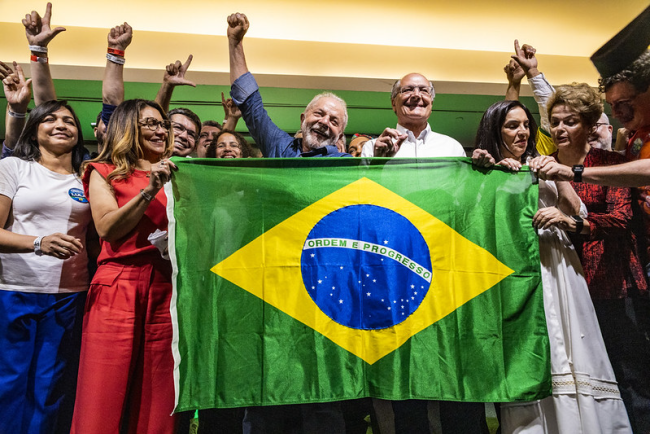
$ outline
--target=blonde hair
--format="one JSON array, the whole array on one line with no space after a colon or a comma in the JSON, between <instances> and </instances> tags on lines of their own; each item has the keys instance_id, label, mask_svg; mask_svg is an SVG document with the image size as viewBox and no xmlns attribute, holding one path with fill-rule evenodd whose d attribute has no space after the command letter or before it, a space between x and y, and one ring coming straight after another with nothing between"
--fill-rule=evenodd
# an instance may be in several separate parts
<instances>
[{"instance_id":1,"label":"blonde hair","mask_svg":"<svg viewBox=\"0 0 650 434\"><path fill-rule=\"evenodd\" d=\"M596 125L603 112L603 105L599 93L594 89L585 83L571 83L573 84L563 85L556 87L555 92L547 103L548 116L551 117L551 113L555 105L565 105L576 111L580 116L586 126L590 128Z\"/></svg>"},{"instance_id":2,"label":"blonde hair","mask_svg":"<svg viewBox=\"0 0 650 434\"><path fill-rule=\"evenodd\" d=\"M116 108L111 117L104 140L104 146L100 155L89 162L104 162L113 164L116 168L107 176L107 181L127 178L135 170L138 160L144 158L144 154L141 144L141 135L139 121L143 108L151 107L157 110L164 120L169 120L161 106L157 102L140 99L126 100ZM170 129L166 139L165 150L161 158L167 158L173 154L173 134Z\"/></svg>"}]
</instances>

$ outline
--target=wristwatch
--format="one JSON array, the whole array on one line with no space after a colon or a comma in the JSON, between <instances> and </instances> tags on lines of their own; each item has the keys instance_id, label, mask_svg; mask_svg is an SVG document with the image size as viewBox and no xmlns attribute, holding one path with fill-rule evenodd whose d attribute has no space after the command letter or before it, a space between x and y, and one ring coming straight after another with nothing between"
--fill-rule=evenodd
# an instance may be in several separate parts
<instances>
[{"instance_id":1,"label":"wristwatch","mask_svg":"<svg viewBox=\"0 0 650 434\"><path fill-rule=\"evenodd\" d=\"M43 255L43 251L41 249L41 245L42 239L45 237L41 236L40 236L36 238L33 243L35 256L36 255L38 256L42 256Z\"/></svg>"},{"instance_id":2,"label":"wristwatch","mask_svg":"<svg viewBox=\"0 0 650 434\"><path fill-rule=\"evenodd\" d=\"M573 182L579 183L582 182L582 176L584 169L584 165L574 165L573 164L572 169L574 176Z\"/></svg>"},{"instance_id":3,"label":"wristwatch","mask_svg":"<svg viewBox=\"0 0 650 434\"><path fill-rule=\"evenodd\" d=\"M578 215L571 215L573 216L569 216L575 221L576 225L576 228L574 232L574 233L579 234L580 234L584 226L584 221L582 217Z\"/></svg>"}]
</instances>

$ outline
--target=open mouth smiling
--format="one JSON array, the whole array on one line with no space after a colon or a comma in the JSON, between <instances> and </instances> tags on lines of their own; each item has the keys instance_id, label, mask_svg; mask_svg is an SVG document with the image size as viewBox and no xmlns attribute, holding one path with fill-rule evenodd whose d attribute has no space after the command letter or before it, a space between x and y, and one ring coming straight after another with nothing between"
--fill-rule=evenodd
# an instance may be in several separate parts
<instances>
[{"instance_id":1,"label":"open mouth smiling","mask_svg":"<svg viewBox=\"0 0 650 434\"><path fill-rule=\"evenodd\" d=\"M330 137L327 131L323 131L315 129L312 128L312 132L322 138L326 139Z\"/></svg>"}]
</instances>

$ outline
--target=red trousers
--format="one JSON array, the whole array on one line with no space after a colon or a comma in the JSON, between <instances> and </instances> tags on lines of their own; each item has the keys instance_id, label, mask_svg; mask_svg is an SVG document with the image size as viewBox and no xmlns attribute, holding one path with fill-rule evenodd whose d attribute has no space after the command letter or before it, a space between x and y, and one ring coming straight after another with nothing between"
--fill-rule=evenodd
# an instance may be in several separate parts
<instances>
[{"instance_id":1,"label":"red trousers","mask_svg":"<svg viewBox=\"0 0 650 434\"><path fill-rule=\"evenodd\" d=\"M84 317L77 394L71 434L115 434L119 432L163 434L175 432L177 418L170 415L173 410L175 397L173 384L172 329L170 312L171 286L171 268L167 262L156 262L137 266L116 264L100 265L89 290Z\"/></svg>"}]
</instances>

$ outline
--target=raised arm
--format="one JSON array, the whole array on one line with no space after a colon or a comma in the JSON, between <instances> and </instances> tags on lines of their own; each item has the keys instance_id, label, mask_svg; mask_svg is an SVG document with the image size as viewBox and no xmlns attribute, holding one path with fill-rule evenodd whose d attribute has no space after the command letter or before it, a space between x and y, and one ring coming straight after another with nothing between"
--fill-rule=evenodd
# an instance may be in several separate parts
<instances>
[{"instance_id":1,"label":"raised arm","mask_svg":"<svg viewBox=\"0 0 650 434\"><path fill-rule=\"evenodd\" d=\"M123 76L125 51L132 41L132 28L127 22L111 29L107 36L108 48L107 58L102 87L102 95L103 103L116 106L122 103L124 99L124 80Z\"/></svg>"},{"instance_id":2,"label":"raised arm","mask_svg":"<svg viewBox=\"0 0 650 434\"><path fill-rule=\"evenodd\" d=\"M547 102L555 91L538 68L538 61L536 57L536 49L530 45L525 44L520 48L518 40L514 40L515 54L511 58L521 66L527 78L533 92L534 97L539 107L540 115L540 125L543 130L550 131L550 125L547 110Z\"/></svg>"},{"instance_id":3,"label":"raised arm","mask_svg":"<svg viewBox=\"0 0 650 434\"><path fill-rule=\"evenodd\" d=\"M236 13L230 15L227 20L228 24L228 28L227 33L229 45L230 71L230 75L231 85L238 78L248 72L243 46L243 39L249 27L249 22L245 14Z\"/></svg>"},{"instance_id":4,"label":"raised arm","mask_svg":"<svg viewBox=\"0 0 650 434\"><path fill-rule=\"evenodd\" d=\"M193 87L197 87L195 83L184 78L193 58L191 53L185 63L182 65L179 59L174 63L169 64L166 68L161 87L156 96L155 101L159 103L165 112L169 111L169 107L171 100L174 88L180 85L188 85Z\"/></svg>"},{"instance_id":5,"label":"raised arm","mask_svg":"<svg viewBox=\"0 0 650 434\"><path fill-rule=\"evenodd\" d=\"M240 109L236 106L231 98L225 99L224 92L221 93L222 99L222 104L224 111L223 130L235 131L236 126L239 120L242 116Z\"/></svg>"},{"instance_id":6,"label":"raised arm","mask_svg":"<svg viewBox=\"0 0 650 434\"><path fill-rule=\"evenodd\" d=\"M4 148L13 150L21 133L26 121L27 109L31 96L31 87L32 79L26 80L22 68L14 61L14 70L4 63L0 62L0 76L2 79L5 96L7 100L6 133L5 132Z\"/></svg>"},{"instance_id":7,"label":"raised arm","mask_svg":"<svg viewBox=\"0 0 650 434\"><path fill-rule=\"evenodd\" d=\"M264 107L257 82L247 68L242 43L243 38L250 25L245 15L237 13L229 16L227 20L228 24L228 35L230 59L231 96L235 105L240 109L244 120L251 136L262 152L265 157L279 157L286 156L287 149L293 144L291 136L273 123Z\"/></svg>"},{"instance_id":8,"label":"raised arm","mask_svg":"<svg viewBox=\"0 0 650 434\"><path fill-rule=\"evenodd\" d=\"M537 58L535 57L536 49L530 45L526 44L520 47L518 40L514 40L514 46L515 54L510 57L517 62L523 69L527 78L531 78L536 76L540 74L537 68L538 64Z\"/></svg>"},{"instance_id":9,"label":"raised arm","mask_svg":"<svg viewBox=\"0 0 650 434\"><path fill-rule=\"evenodd\" d=\"M33 82L35 104L38 105L43 102L56 99L56 95L50 71L48 60L48 51L47 47L51 40L58 34L66 30L62 27L51 28L50 23L52 12L52 4L48 2L44 16L41 18L38 12L34 11L26 15L22 22L25 27L27 38L31 52L31 74Z\"/></svg>"},{"instance_id":10,"label":"raised arm","mask_svg":"<svg viewBox=\"0 0 650 434\"><path fill-rule=\"evenodd\" d=\"M508 85L505 96L505 100L509 100L518 101L519 99L521 83L522 80L525 75L523 68L513 59L511 59L508 65L504 66L504 71L506 74L508 81Z\"/></svg>"}]
</instances>

